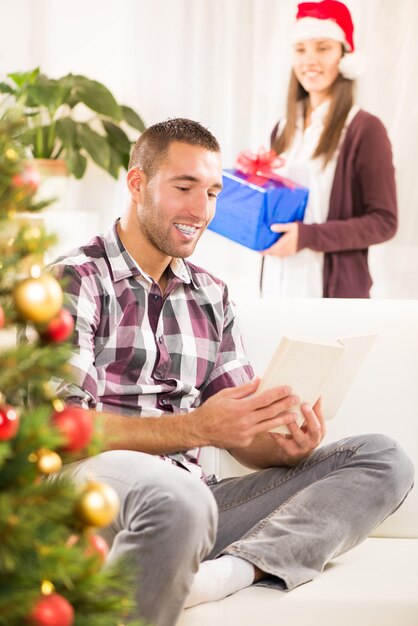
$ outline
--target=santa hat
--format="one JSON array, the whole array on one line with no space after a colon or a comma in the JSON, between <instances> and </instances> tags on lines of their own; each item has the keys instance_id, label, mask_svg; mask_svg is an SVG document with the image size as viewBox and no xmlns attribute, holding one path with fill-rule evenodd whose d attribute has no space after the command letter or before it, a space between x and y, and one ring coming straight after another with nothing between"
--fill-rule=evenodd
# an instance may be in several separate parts
<instances>
[{"instance_id":1,"label":"santa hat","mask_svg":"<svg viewBox=\"0 0 418 626\"><path fill-rule=\"evenodd\" d=\"M342 43L345 51L339 65L340 73L346 78L353 80L359 77L364 72L364 59L358 53L354 53L354 42L353 37L354 27L349 10L343 3L336 0L323 0L319 2L303 2L298 5L298 11L292 33L292 42L295 43L309 39L317 39L321 38L332 39Z\"/></svg>"}]
</instances>

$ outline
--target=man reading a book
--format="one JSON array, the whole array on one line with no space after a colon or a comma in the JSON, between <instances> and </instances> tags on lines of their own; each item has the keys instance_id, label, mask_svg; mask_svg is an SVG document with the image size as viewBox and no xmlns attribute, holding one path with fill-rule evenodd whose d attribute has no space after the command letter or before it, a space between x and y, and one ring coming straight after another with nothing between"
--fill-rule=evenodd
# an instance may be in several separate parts
<instances>
[{"instance_id":1,"label":"man reading a book","mask_svg":"<svg viewBox=\"0 0 418 626\"><path fill-rule=\"evenodd\" d=\"M402 502L412 485L412 464L396 443L384 435L360 436L319 447L326 431L320 403L312 407L302 404L305 423L299 428L293 408L301 401L284 380L282 386L255 394L259 384L245 355L226 285L213 275L187 261L214 214L222 183L221 156L217 140L206 128L188 119L174 119L152 126L143 133L134 147L127 178L131 204L107 232L56 261L75 323L74 382L61 385L66 400L92 410L102 422L107 451L66 468L78 483L92 477L110 484L120 495L121 513L103 533L111 545L109 561L122 556L131 558L137 577L138 615L155 626L174 626L182 608L224 597L254 583L289 590L314 578L332 558L357 544ZM202 446L214 446L227 450L238 460L257 471L246 476L218 481L215 476L206 476L198 463ZM269 432L287 424L288 435Z\"/></svg>"}]
</instances>

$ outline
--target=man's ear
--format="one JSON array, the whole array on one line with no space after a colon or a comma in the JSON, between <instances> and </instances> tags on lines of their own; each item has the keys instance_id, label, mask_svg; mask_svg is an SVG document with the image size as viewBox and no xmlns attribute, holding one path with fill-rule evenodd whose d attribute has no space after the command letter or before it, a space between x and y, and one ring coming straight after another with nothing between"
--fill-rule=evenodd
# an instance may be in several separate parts
<instances>
[{"instance_id":1,"label":"man's ear","mask_svg":"<svg viewBox=\"0 0 418 626\"><path fill-rule=\"evenodd\" d=\"M128 188L132 198L138 203L140 199L140 194L144 191L146 182L146 177L143 171L136 167L129 169L127 175L127 182Z\"/></svg>"}]
</instances>

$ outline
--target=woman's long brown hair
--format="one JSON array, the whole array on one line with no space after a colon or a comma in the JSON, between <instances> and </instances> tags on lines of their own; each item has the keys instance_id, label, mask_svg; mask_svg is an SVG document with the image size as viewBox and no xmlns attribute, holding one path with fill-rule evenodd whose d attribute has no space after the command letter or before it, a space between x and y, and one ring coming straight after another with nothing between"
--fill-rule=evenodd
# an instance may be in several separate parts
<instances>
[{"instance_id":1,"label":"woman's long brown hair","mask_svg":"<svg viewBox=\"0 0 418 626\"><path fill-rule=\"evenodd\" d=\"M331 101L328 113L324 124L324 128L312 158L323 156L325 166L331 159L338 145L347 116L354 102L354 82L339 75L331 87ZM295 133L298 108L298 102L302 103L303 113L305 117L308 100L308 92L301 86L292 68L289 86L287 104L286 124L282 133L275 140L272 147L278 155L285 151L291 144Z\"/></svg>"}]
</instances>

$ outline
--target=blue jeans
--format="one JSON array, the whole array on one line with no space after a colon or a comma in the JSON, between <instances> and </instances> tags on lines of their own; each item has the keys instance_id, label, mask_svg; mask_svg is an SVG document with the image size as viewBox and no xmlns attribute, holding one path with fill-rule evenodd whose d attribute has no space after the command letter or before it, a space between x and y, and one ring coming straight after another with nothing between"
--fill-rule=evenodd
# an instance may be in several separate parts
<instances>
[{"instance_id":1,"label":"blue jeans","mask_svg":"<svg viewBox=\"0 0 418 626\"><path fill-rule=\"evenodd\" d=\"M268 574L265 584L291 589L314 578L331 559L357 545L403 502L413 483L413 464L396 442L384 435L364 435L349 438L321 447L296 466L272 468L236 478L228 478L208 487L184 470L163 462L156 457L133 451L111 451L67 467L77 482L93 476L110 484L118 492L122 505L118 517L102 533L112 546L109 556L110 561L121 556L131 556L137 565L138 577L137 595L140 616L155 626L173 626L176 622L200 562L227 553L246 559Z\"/></svg>"}]
</instances>

